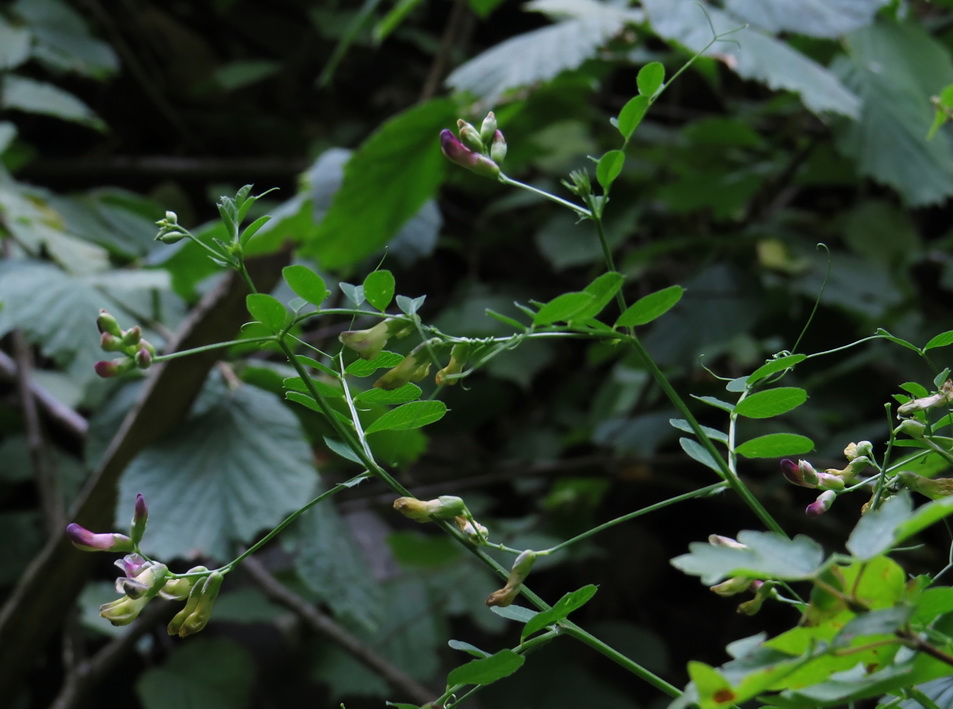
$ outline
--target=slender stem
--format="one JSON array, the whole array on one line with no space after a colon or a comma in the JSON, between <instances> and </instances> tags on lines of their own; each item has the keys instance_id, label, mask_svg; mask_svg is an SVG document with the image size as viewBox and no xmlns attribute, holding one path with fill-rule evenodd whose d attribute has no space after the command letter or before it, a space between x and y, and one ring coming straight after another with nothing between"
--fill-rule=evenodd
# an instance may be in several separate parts
<instances>
[{"instance_id":1,"label":"slender stem","mask_svg":"<svg viewBox=\"0 0 953 709\"><path fill-rule=\"evenodd\" d=\"M572 538L566 540L548 549L536 553L540 555L548 555L560 550L594 535L604 530L638 517L677 503L699 497L703 497L721 492L727 487L727 483L721 482L674 497L665 500L626 514L592 528Z\"/></svg>"},{"instance_id":2,"label":"slender stem","mask_svg":"<svg viewBox=\"0 0 953 709\"><path fill-rule=\"evenodd\" d=\"M262 342L276 342L278 338L275 336L260 337L234 340L216 343L190 349L154 356L153 362L161 362L209 351L245 344L252 344Z\"/></svg>"},{"instance_id":3,"label":"slender stem","mask_svg":"<svg viewBox=\"0 0 953 709\"><path fill-rule=\"evenodd\" d=\"M570 621L564 620L559 624L562 632L582 642L661 691L672 697L679 697L683 694L678 688L664 680L597 638Z\"/></svg>"},{"instance_id":4,"label":"slender stem","mask_svg":"<svg viewBox=\"0 0 953 709\"><path fill-rule=\"evenodd\" d=\"M357 480L368 475L368 473L362 473L346 482L341 483L322 493L288 516L260 540L246 550L240 555L220 569L224 573L239 565L245 559L256 552L312 507L322 501L343 490L353 486Z\"/></svg>"},{"instance_id":5,"label":"slender stem","mask_svg":"<svg viewBox=\"0 0 953 709\"><path fill-rule=\"evenodd\" d=\"M590 218L594 217L592 211L547 192L509 177L501 173L498 178L500 182L529 191L547 199L555 202L572 210L583 218Z\"/></svg>"}]
</instances>

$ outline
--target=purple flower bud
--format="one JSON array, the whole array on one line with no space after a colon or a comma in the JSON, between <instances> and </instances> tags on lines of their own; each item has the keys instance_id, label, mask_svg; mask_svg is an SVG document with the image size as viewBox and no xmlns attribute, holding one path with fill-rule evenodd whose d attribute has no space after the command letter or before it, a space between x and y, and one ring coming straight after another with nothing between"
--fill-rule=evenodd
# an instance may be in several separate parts
<instances>
[{"instance_id":1,"label":"purple flower bud","mask_svg":"<svg viewBox=\"0 0 953 709\"><path fill-rule=\"evenodd\" d=\"M135 361L127 356L109 361L99 361L94 364L94 369L97 375L103 378L111 378L119 376L130 370L135 366Z\"/></svg>"},{"instance_id":2,"label":"purple flower bud","mask_svg":"<svg viewBox=\"0 0 953 709\"><path fill-rule=\"evenodd\" d=\"M71 542L80 550L89 551L108 551L121 552L132 551L133 547L132 541L128 536L115 533L94 533L75 523L70 523L66 529L66 533Z\"/></svg>"},{"instance_id":3,"label":"purple flower bud","mask_svg":"<svg viewBox=\"0 0 953 709\"><path fill-rule=\"evenodd\" d=\"M149 350L145 346L141 346L135 356L135 364L140 369L148 369L152 363L152 356Z\"/></svg>"},{"instance_id":4,"label":"purple flower bud","mask_svg":"<svg viewBox=\"0 0 953 709\"><path fill-rule=\"evenodd\" d=\"M822 515L830 508L837 495L833 490L826 490L812 503L807 506L805 510L805 514L813 517Z\"/></svg>"},{"instance_id":5,"label":"purple flower bud","mask_svg":"<svg viewBox=\"0 0 953 709\"><path fill-rule=\"evenodd\" d=\"M440 134L441 150L447 158L456 164L484 177L497 178L500 174L500 168L494 161L482 154L469 149L448 129L444 129Z\"/></svg>"},{"instance_id":6,"label":"purple flower bud","mask_svg":"<svg viewBox=\"0 0 953 709\"><path fill-rule=\"evenodd\" d=\"M809 462L802 460L795 463L789 459L782 459L780 462L782 473L787 480L793 484L809 488L815 488L818 483L818 474Z\"/></svg>"},{"instance_id":7,"label":"purple flower bud","mask_svg":"<svg viewBox=\"0 0 953 709\"><path fill-rule=\"evenodd\" d=\"M125 576L129 578L134 578L140 574L149 564L142 556L137 553L126 554L122 559L115 560L114 564L122 570Z\"/></svg>"},{"instance_id":8,"label":"purple flower bud","mask_svg":"<svg viewBox=\"0 0 953 709\"><path fill-rule=\"evenodd\" d=\"M144 534L148 520L148 509L142 493L137 493L134 509L134 515L132 519L130 535L135 545L138 545Z\"/></svg>"}]
</instances>

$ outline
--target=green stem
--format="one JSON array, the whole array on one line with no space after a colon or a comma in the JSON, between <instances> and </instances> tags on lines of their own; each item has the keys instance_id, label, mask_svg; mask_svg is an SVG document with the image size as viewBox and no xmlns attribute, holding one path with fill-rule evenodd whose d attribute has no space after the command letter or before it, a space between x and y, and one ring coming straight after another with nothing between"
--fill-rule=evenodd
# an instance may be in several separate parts
<instances>
[{"instance_id":1,"label":"green stem","mask_svg":"<svg viewBox=\"0 0 953 709\"><path fill-rule=\"evenodd\" d=\"M538 555L548 555L560 550L594 535L604 530L638 517L677 503L699 497L703 497L721 492L727 487L727 483L721 482L668 499L626 514L606 522L558 544L548 549L537 552Z\"/></svg>"},{"instance_id":2,"label":"green stem","mask_svg":"<svg viewBox=\"0 0 953 709\"><path fill-rule=\"evenodd\" d=\"M547 192L509 177L501 173L498 178L500 182L526 190L559 204L572 210L580 216L586 218L593 218L592 211Z\"/></svg>"},{"instance_id":3,"label":"green stem","mask_svg":"<svg viewBox=\"0 0 953 709\"><path fill-rule=\"evenodd\" d=\"M582 642L661 691L672 697L681 697L682 691L656 675L570 621L565 620L560 622L560 628L562 632Z\"/></svg>"},{"instance_id":4,"label":"green stem","mask_svg":"<svg viewBox=\"0 0 953 709\"><path fill-rule=\"evenodd\" d=\"M278 340L277 336L267 336L263 337L241 339L215 343L186 350L183 350L161 355L158 355L153 358L154 363L161 362L213 350L225 348L237 345L276 341Z\"/></svg>"}]
</instances>

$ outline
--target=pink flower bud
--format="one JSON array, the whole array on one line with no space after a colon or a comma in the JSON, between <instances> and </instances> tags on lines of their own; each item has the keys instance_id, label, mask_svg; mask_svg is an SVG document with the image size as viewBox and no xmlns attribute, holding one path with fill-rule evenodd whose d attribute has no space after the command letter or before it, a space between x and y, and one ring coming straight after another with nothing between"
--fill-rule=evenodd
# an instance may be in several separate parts
<instances>
[{"instance_id":1,"label":"pink flower bud","mask_svg":"<svg viewBox=\"0 0 953 709\"><path fill-rule=\"evenodd\" d=\"M122 559L115 560L114 564L121 569L126 577L133 578L137 576L147 567L148 563L142 556L137 553L126 554Z\"/></svg>"},{"instance_id":2,"label":"pink flower bud","mask_svg":"<svg viewBox=\"0 0 953 709\"><path fill-rule=\"evenodd\" d=\"M124 552L133 550L133 544L130 537L116 533L94 533L75 523L70 523L66 529L66 534L75 547L84 551L105 551Z\"/></svg>"},{"instance_id":3,"label":"pink flower bud","mask_svg":"<svg viewBox=\"0 0 953 709\"><path fill-rule=\"evenodd\" d=\"M152 356L149 350L145 346L141 346L135 356L135 364L140 369L148 369L152 363Z\"/></svg>"},{"instance_id":4,"label":"pink flower bud","mask_svg":"<svg viewBox=\"0 0 953 709\"><path fill-rule=\"evenodd\" d=\"M824 514L831 506L837 495L833 490L826 490L812 503L805 508L805 514L814 517Z\"/></svg>"},{"instance_id":5,"label":"pink flower bud","mask_svg":"<svg viewBox=\"0 0 953 709\"><path fill-rule=\"evenodd\" d=\"M817 487L818 481L818 475L812 465L807 461L801 460L796 463L789 459L782 459L780 462L782 473L787 480L793 484L809 488L813 488Z\"/></svg>"},{"instance_id":6,"label":"pink flower bud","mask_svg":"<svg viewBox=\"0 0 953 709\"><path fill-rule=\"evenodd\" d=\"M486 156L467 147L448 129L444 129L440 134L441 150L447 158L456 164L484 177L491 178L497 178L500 174L500 168L495 162Z\"/></svg>"},{"instance_id":7,"label":"pink flower bud","mask_svg":"<svg viewBox=\"0 0 953 709\"><path fill-rule=\"evenodd\" d=\"M148 520L148 509L142 493L137 493L134 509L134 514L132 519L130 535L135 545L138 545L144 534Z\"/></svg>"},{"instance_id":8,"label":"pink flower bud","mask_svg":"<svg viewBox=\"0 0 953 709\"><path fill-rule=\"evenodd\" d=\"M103 378L111 378L119 376L129 371L135 366L135 361L127 356L109 361L99 361L94 364L94 370L97 375Z\"/></svg>"},{"instance_id":9,"label":"pink flower bud","mask_svg":"<svg viewBox=\"0 0 953 709\"><path fill-rule=\"evenodd\" d=\"M114 352L121 351L123 347L122 339L108 332L101 333L100 346L102 350L109 352Z\"/></svg>"}]
</instances>

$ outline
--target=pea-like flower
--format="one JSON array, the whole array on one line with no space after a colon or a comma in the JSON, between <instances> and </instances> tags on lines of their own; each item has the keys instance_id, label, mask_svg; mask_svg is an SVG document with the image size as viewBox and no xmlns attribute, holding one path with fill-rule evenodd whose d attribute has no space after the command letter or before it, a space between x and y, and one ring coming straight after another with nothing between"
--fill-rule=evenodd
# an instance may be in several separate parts
<instances>
[{"instance_id":1,"label":"pea-like flower","mask_svg":"<svg viewBox=\"0 0 953 709\"><path fill-rule=\"evenodd\" d=\"M450 161L479 175L489 178L496 178L500 175L501 171L497 163L485 155L470 149L448 129L444 129L440 135L441 150Z\"/></svg>"},{"instance_id":2,"label":"pea-like flower","mask_svg":"<svg viewBox=\"0 0 953 709\"><path fill-rule=\"evenodd\" d=\"M487 606L505 607L511 605L519 593L522 585L531 570L537 554L531 550L524 550L516 559L504 587L490 594L485 601Z\"/></svg>"},{"instance_id":3,"label":"pea-like flower","mask_svg":"<svg viewBox=\"0 0 953 709\"><path fill-rule=\"evenodd\" d=\"M132 539L127 535L116 533L94 533L75 523L70 523L66 529L66 534L75 547L84 551L106 551L121 552L132 551L134 547Z\"/></svg>"}]
</instances>

